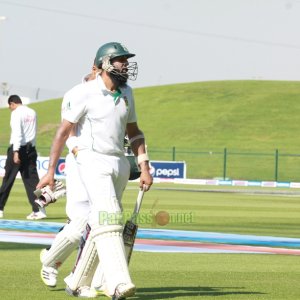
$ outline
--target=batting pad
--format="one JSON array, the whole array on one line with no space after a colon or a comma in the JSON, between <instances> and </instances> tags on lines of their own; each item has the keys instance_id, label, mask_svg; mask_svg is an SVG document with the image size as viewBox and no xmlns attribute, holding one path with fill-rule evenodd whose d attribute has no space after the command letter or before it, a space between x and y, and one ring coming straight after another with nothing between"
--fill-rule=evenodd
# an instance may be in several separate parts
<instances>
[{"instance_id":1,"label":"batting pad","mask_svg":"<svg viewBox=\"0 0 300 300\"><path fill-rule=\"evenodd\" d=\"M98 265L99 261L95 244L92 240L91 234L86 239L84 247L82 251L79 255L76 265L73 271L69 276L64 279L65 282L71 290L75 291L81 286L91 286L92 279Z\"/></svg>"},{"instance_id":2,"label":"batting pad","mask_svg":"<svg viewBox=\"0 0 300 300\"><path fill-rule=\"evenodd\" d=\"M99 290L105 290L106 288L104 275L101 263L99 263L97 267L91 283L91 287L92 287Z\"/></svg>"},{"instance_id":3,"label":"batting pad","mask_svg":"<svg viewBox=\"0 0 300 300\"><path fill-rule=\"evenodd\" d=\"M103 231L101 234L99 228L98 229L96 235L92 232L97 249L98 254L100 259L103 272L105 277L106 285L108 291L110 295L113 295L117 286L121 283L127 284L132 282L129 274L127 261L125 255L124 245L122 236L122 232L113 230L109 231L110 227L114 228L119 226L107 226L103 226Z\"/></svg>"},{"instance_id":4,"label":"batting pad","mask_svg":"<svg viewBox=\"0 0 300 300\"><path fill-rule=\"evenodd\" d=\"M50 249L41 257L41 261L43 265L49 267L58 268L70 255L78 245L81 237L85 229L87 222L88 221L84 218L80 219L77 219L67 224L56 236L52 244Z\"/></svg>"}]
</instances>

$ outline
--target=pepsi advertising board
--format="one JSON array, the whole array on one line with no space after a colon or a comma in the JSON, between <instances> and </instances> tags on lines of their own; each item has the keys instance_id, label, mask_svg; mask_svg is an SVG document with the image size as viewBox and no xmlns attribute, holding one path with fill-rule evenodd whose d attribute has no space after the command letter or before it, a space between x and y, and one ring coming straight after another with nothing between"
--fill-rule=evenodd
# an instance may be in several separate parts
<instances>
[{"instance_id":1,"label":"pepsi advertising board","mask_svg":"<svg viewBox=\"0 0 300 300\"><path fill-rule=\"evenodd\" d=\"M185 179L186 177L186 163L177 161L150 161L151 167L150 171L152 176L155 178L170 179L176 179L174 178ZM48 168L49 162L49 157L38 157L37 162L37 170L40 178L46 174ZM60 158L56 167L55 174L55 178L60 179L65 179L65 158ZM6 156L0 156L0 177L3 177L5 172L4 168L6 159ZM18 174L16 178L20 178L20 174Z\"/></svg>"},{"instance_id":2,"label":"pepsi advertising board","mask_svg":"<svg viewBox=\"0 0 300 300\"><path fill-rule=\"evenodd\" d=\"M153 178L157 178L172 179L178 178L185 179L186 177L186 163L184 162L168 161L152 161L150 162L151 166L151 170L150 171Z\"/></svg>"},{"instance_id":3,"label":"pepsi advertising board","mask_svg":"<svg viewBox=\"0 0 300 300\"><path fill-rule=\"evenodd\" d=\"M58 178L65 178L65 158L60 158L58 161L55 172L55 177Z\"/></svg>"}]
</instances>

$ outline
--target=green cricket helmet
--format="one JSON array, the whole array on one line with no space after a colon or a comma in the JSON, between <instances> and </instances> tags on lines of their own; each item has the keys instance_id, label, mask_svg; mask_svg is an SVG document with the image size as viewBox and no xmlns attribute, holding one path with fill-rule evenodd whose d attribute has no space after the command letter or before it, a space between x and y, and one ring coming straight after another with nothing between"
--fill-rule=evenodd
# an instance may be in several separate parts
<instances>
[{"instance_id":1,"label":"green cricket helmet","mask_svg":"<svg viewBox=\"0 0 300 300\"><path fill-rule=\"evenodd\" d=\"M95 60L94 62L97 67L99 67L108 72L115 78L121 82L126 83L127 79L134 80L136 79L138 71L137 64L136 62L128 62L123 68L123 70L120 70L114 67L112 63L111 63L113 59L119 57L123 57L130 58L135 56L135 54L129 52L129 51L125 46L120 43L116 42L110 42L101 46L98 50L96 54Z\"/></svg>"},{"instance_id":2,"label":"green cricket helmet","mask_svg":"<svg viewBox=\"0 0 300 300\"><path fill-rule=\"evenodd\" d=\"M125 57L130 58L135 56L135 54L129 52L127 48L123 45L121 43L115 42L111 42L103 45L99 48L96 54L95 63L98 66L103 63L103 58L107 56L111 57L109 58L111 59L124 56Z\"/></svg>"}]
</instances>

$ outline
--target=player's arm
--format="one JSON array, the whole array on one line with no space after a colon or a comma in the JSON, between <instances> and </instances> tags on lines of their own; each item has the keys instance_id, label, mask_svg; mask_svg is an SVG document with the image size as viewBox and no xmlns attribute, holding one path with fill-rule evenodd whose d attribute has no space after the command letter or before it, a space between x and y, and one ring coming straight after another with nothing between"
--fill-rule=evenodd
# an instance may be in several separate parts
<instances>
[{"instance_id":1,"label":"player's arm","mask_svg":"<svg viewBox=\"0 0 300 300\"><path fill-rule=\"evenodd\" d=\"M79 150L78 146L77 129L77 125L75 124L73 124L73 126L70 132L68 139L66 141L66 145L69 151L69 153L71 153L75 156L76 156Z\"/></svg>"},{"instance_id":2,"label":"player's arm","mask_svg":"<svg viewBox=\"0 0 300 300\"><path fill-rule=\"evenodd\" d=\"M128 123L126 129L129 140L134 154L137 158L138 164L140 168L141 172L140 181L140 187L141 189L145 188L145 191L149 190L153 182L153 179L150 173L149 159L146 150L145 139L143 133L138 127L137 122L132 122L134 123Z\"/></svg>"},{"instance_id":3,"label":"player's arm","mask_svg":"<svg viewBox=\"0 0 300 300\"><path fill-rule=\"evenodd\" d=\"M59 127L53 140L49 159L49 165L48 170L45 176L44 175L37 185L37 189L39 189L47 185L49 185L52 189L54 185L54 179L55 169L60 156L64 148L65 143L69 135L74 124L64 119L63 120Z\"/></svg>"},{"instance_id":4,"label":"player's arm","mask_svg":"<svg viewBox=\"0 0 300 300\"><path fill-rule=\"evenodd\" d=\"M21 163L19 155L19 150L21 146L22 134L21 116L19 112L15 111L11 116L11 133L13 145L13 160L15 164L19 164Z\"/></svg>"}]
</instances>

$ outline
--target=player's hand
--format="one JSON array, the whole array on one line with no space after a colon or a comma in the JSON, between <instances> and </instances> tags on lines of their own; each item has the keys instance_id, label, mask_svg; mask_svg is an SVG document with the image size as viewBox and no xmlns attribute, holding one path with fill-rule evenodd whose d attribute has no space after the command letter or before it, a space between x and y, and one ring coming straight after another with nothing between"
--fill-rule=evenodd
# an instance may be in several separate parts
<instances>
[{"instance_id":1,"label":"player's hand","mask_svg":"<svg viewBox=\"0 0 300 300\"><path fill-rule=\"evenodd\" d=\"M54 178L54 176L52 174L48 173L44 175L40 180L37 186L36 185L36 189L41 189L46 186L49 185L49 186L52 191L55 183Z\"/></svg>"},{"instance_id":2,"label":"player's hand","mask_svg":"<svg viewBox=\"0 0 300 300\"><path fill-rule=\"evenodd\" d=\"M140 181L140 187L141 191L143 188L145 192L148 191L153 183L153 178L150 173L150 169L148 163L144 165L141 164L140 166L141 170Z\"/></svg>"},{"instance_id":3,"label":"player's hand","mask_svg":"<svg viewBox=\"0 0 300 300\"><path fill-rule=\"evenodd\" d=\"M20 158L19 157L19 152L14 152L13 155L13 160L15 164L20 164L21 162Z\"/></svg>"},{"instance_id":4,"label":"player's hand","mask_svg":"<svg viewBox=\"0 0 300 300\"><path fill-rule=\"evenodd\" d=\"M51 203L55 203L59 198L63 197L66 193L66 189L64 185L61 181L57 180L55 180L55 184L53 189L52 191L48 185L40 189L35 189L34 193L37 197L38 198L34 201L38 206L42 208L47 206Z\"/></svg>"}]
</instances>

